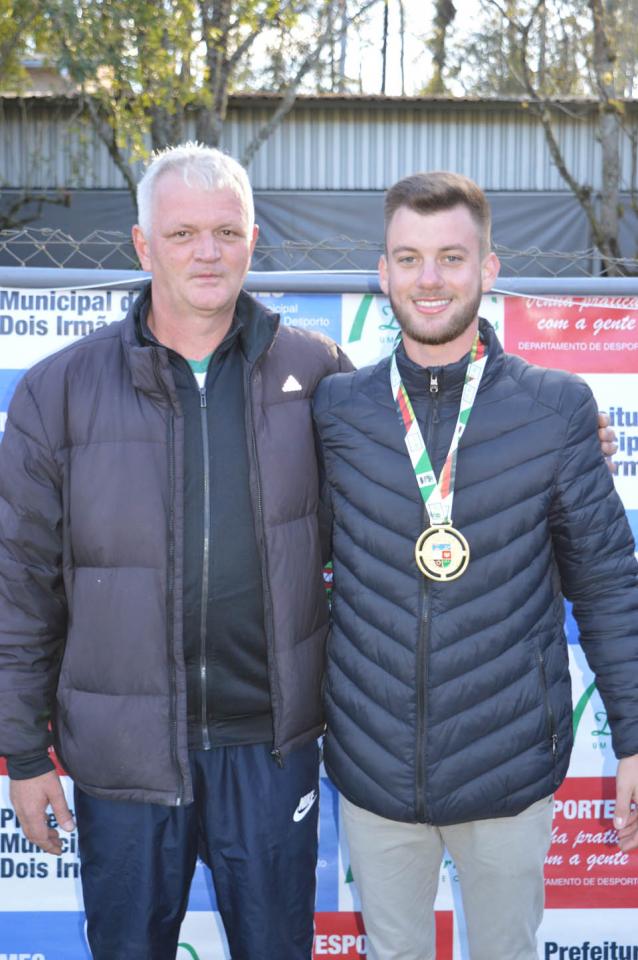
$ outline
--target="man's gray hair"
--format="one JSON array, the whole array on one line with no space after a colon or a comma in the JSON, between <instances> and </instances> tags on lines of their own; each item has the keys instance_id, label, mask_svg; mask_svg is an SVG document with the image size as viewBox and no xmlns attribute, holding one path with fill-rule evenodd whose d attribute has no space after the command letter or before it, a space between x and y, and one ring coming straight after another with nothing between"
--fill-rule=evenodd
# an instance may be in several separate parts
<instances>
[{"instance_id":1,"label":"man's gray hair","mask_svg":"<svg viewBox=\"0 0 638 960\"><path fill-rule=\"evenodd\" d=\"M246 211L249 229L254 225L254 204L252 190L246 171L236 160L219 150L191 141L185 143L154 153L137 187L138 223L143 233L148 237L151 227L151 214L153 194L157 180L167 172L180 172L187 186L197 186L210 190L228 188L235 194Z\"/></svg>"}]
</instances>

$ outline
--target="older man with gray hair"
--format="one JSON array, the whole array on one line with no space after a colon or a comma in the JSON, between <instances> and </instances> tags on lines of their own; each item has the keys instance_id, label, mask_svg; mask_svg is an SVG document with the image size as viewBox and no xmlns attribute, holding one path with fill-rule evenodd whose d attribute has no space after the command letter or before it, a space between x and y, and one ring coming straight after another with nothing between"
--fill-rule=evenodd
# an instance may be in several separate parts
<instances>
[{"instance_id":1,"label":"older man with gray hair","mask_svg":"<svg viewBox=\"0 0 638 960\"><path fill-rule=\"evenodd\" d=\"M12 800L27 838L53 855L61 851L61 839L46 817L48 805L63 830L75 826L48 752L51 741L73 781L88 935L95 960L167 960L174 957L198 853L210 868L233 960L309 960L312 949L318 805L318 736L322 729L320 682L328 617L322 579L322 538L318 515L318 483L309 400L320 378L351 365L330 340L278 325L278 319L241 290L257 237L251 189L244 169L217 150L190 143L156 155L138 186L139 222L132 233L141 266L152 275L124 320L78 342L31 368L15 391L0 452L0 753L8 758Z\"/></svg>"}]
</instances>

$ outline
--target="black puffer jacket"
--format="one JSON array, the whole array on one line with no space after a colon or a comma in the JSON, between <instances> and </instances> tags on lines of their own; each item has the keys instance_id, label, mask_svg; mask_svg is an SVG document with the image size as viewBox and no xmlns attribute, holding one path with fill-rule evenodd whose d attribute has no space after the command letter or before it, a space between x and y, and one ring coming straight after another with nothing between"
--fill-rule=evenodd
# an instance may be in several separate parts
<instances>
[{"instance_id":1,"label":"black puffer jacket","mask_svg":"<svg viewBox=\"0 0 638 960\"><path fill-rule=\"evenodd\" d=\"M47 749L49 719L62 760L78 786L95 796L176 804L192 798L187 756L185 679L182 640L183 421L165 349L138 341L132 314L38 364L25 375L14 394L0 451L0 755L23 755ZM277 328L276 319L244 295L249 324L261 324L265 336L245 338L252 350L243 354L250 481L259 550L264 572L264 602L275 749L283 753L319 734L323 726L319 692L327 624L318 518L318 484L310 399L321 377L351 365L331 341L290 328Z\"/></svg>"},{"instance_id":2,"label":"black puffer jacket","mask_svg":"<svg viewBox=\"0 0 638 960\"><path fill-rule=\"evenodd\" d=\"M457 580L437 584L422 577L414 561L414 542L428 524L391 394L389 362L324 381L315 397L315 415L323 445L334 516L334 624L328 647L326 768L338 788L354 803L389 819L447 824L516 813L557 788L566 773L572 742L572 716L567 651L563 630L563 594L573 601L583 645L605 703L618 756L638 754L638 592L633 541L596 437L596 406L587 384L569 374L541 369L504 354L489 324L480 325L489 346L489 362L458 455L453 522L468 539L472 555L467 571ZM399 366L438 476L449 447L468 359L437 370L439 393L430 393L430 373L400 355Z\"/></svg>"}]
</instances>

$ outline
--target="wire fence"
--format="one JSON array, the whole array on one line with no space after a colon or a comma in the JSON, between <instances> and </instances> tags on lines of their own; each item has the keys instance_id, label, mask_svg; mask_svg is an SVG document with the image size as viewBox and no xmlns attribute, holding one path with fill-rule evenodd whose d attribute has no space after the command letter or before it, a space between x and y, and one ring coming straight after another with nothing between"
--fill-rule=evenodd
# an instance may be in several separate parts
<instances>
[{"instance_id":1,"label":"wire fence","mask_svg":"<svg viewBox=\"0 0 638 960\"><path fill-rule=\"evenodd\" d=\"M122 270L140 268L129 235L120 232L97 230L78 240L58 229L20 228L0 231L0 266ZM314 242L287 240L275 245L259 240L252 259L252 270L257 271L302 270L375 270L382 247L381 243L341 236L335 236ZM577 251L544 251L534 247L526 250L515 250L497 243L495 250L501 262L501 275L507 277L597 277L603 272L600 255L594 248ZM622 276L638 276L638 259L623 258L613 261Z\"/></svg>"}]
</instances>

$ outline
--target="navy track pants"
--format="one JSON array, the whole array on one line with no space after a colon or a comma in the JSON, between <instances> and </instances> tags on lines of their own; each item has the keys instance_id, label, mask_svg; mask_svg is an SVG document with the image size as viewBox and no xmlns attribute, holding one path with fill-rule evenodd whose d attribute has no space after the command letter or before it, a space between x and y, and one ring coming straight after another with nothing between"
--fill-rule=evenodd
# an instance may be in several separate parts
<instances>
[{"instance_id":1,"label":"navy track pants","mask_svg":"<svg viewBox=\"0 0 638 960\"><path fill-rule=\"evenodd\" d=\"M317 844L319 751L315 741L287 755L282 768L275 763L266 744L223 748L191 752L195 801L184 807L96 799L76 788L75 799L83 889L89 942L94 960L175 960L180 926L187 907L189 890L198 854L211 870L218 906L228 938L232 960L311 960L312 950Z\"/></svg>"}]
</instances>

